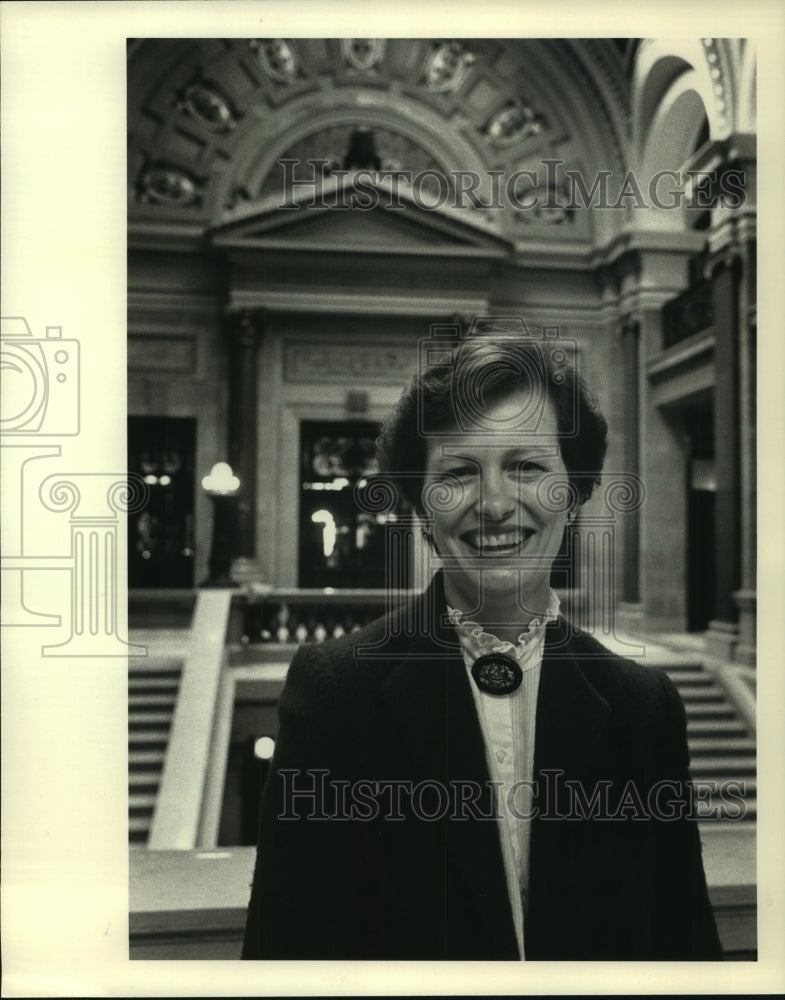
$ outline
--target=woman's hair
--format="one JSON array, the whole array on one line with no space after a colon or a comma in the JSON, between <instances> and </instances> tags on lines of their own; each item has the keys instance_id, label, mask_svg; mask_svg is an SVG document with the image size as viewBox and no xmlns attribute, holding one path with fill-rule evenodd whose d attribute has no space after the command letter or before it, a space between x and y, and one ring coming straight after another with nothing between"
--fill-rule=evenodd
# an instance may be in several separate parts
<instances>
[{"instance_id":1,"label":"woman's hair","mask_svg":"<svg viewBox=\"0 0 785 1000\"><path fill-rule=\"evenodd\" d=\"M503 423L493 423L485 414L489 405L513 390L530 389L530 406L541 411L550 400L556 415L561 453L577 503L585 502L599 483L607 446L607 424L595 397L569 363L562 343L556 340L538 340L530 335L516 334L492 327L462 340L438 340L439 359L413 376L383 427L376 443L381 471L396 482L403 496L422 514L421 498L429 437L451 431L512 433Z\"/></svg>"}]
</instances>

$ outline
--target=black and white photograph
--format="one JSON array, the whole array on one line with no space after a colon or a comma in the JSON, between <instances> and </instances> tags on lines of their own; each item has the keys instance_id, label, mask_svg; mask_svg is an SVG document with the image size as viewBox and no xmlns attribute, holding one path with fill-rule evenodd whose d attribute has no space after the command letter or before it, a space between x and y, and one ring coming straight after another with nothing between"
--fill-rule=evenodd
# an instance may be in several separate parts
<instances>
[{"instance_id":1,"label":"black and white photograph","mask_svg":"<svg viewBox=\"0 0 785 1000\"><path fill-rule=\"evenodd\" d=\"M3 735L7 773L29 775L3 814L16 958L11 995L122 995L89 973L31 972L26 926L37 912L29 881L53 898L43 923L50 934L83 876L87 934L68 927L74 954L121 955L116 989L177 995L341 994L581 991L771 992L782 970L769 925L782 914L770 828L783 742L769 707L782 695L771 632L782 590L781 531L771 519L781 482L776 348L781 240L759 242L758 225L783 199L765 186L782 155L782 115L770 122L771 73L759 83L771 6L760 0L749 17L687 13L677 33L669 3L636 34L614 17L539 19L502 3L471 13L347 17L347 4L223 4L114 5L98 4L104 40L69 99L37 99L60 142L86 110L101 141L35 163L20 192L62 166L63 215L39 214L23 264L3 268L3 579L4 701L51 735L42 742ZM51 765L52 809L74 814L67 845L29 785ZM63 265L56 283L28 277L49 225ZM23 45L29 5L9 3L12 42ZM11 167L2 229L20 229L9 208L21 172ZM4 164L25 133L13 115L3 140ZM117 76L105 97L98 86L109 64ZM86 748L82 771L67 763L76 746ZM61 254L78 219L73 260ZM102 210L90 210L92 169ZM35 823L46 847L24 839Z\"/></svg>"}]
</instances>

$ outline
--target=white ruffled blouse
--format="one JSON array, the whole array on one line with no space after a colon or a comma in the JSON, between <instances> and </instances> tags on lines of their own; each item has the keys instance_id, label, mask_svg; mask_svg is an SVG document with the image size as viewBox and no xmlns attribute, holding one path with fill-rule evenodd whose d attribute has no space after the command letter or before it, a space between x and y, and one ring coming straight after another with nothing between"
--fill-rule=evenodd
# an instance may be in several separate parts
<instances>
[{"instance_id":1,"label":"white ruffled blouse","mask_svg":"<svg viewBox=\"0 0 785 1000\"><path fill-rule=\"evenodd\" d=\"M554 591L550 589L548 609L542 617L534 619L519 635L516 643L502 640L484 631L478 623L467 619L464 613L448 606L448 618L456 628L484 738L488 768L497 789L500 839L520 956L524 959L524 923L529 881L529 854L531 795L534 761L535 715L546 624L558 617L560 602ZM522 684L511 695L493 695L480 691L470 673L472 665L479 657L491 653L498 653L513 657L523 672Z\"/></svg>"}]
</instances>

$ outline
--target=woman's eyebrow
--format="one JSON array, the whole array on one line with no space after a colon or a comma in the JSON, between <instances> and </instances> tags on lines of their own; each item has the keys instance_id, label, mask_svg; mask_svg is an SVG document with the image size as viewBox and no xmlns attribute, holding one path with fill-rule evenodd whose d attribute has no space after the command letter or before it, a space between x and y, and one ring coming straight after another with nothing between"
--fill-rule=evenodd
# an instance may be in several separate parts
<instances>
[{"instance_id":1,"label":"woman's eyebrow","mask_svg":"<svg viewBox=\"0 0 785 1000\"><path fill-rule=\"evenodd\" d=\"M469 456L458 454L442 454L433 457L432 462L434 468L444 469L449 466L453 466L459 463L464 463L478 466L481 462L481 458L474 456Z\"/></svg>"},{"instance_id":2,"label":"woman's eyebrow","mask_svg":"<svg viewBox=\"0 0 785 1000\"><path fill-rule=\"evenodd\" d=\"M549 445L524 444L508 449L504 455L504 460L510 460L519 456L556 457L559 453L559 449L558 445Z\"/></svg>"}]
</instances>

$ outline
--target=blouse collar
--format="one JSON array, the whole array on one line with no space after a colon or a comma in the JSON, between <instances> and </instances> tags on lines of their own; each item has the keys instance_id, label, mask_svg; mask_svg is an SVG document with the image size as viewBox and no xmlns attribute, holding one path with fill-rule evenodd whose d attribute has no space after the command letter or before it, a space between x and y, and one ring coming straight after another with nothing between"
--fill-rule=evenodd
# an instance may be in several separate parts
<instances>
[{"instance_id":1,"label":"blouse collar","mask_svg":"<svg viewBox=\"0 0 785 1000\"><path fill-rule=\"evenodd\" d=\"M462 646L469 654L473 660L489 653L500 653L514 656L519 663L540 647L547 624L557 619L559 613L560 601L557 594L550 588L548 607L542 617L534 618L518 636L516 643L503 640L483 630L481 625L467 618L463 611L447 606L449 620L456 628Z\"/></svg>"}]
</instances>

